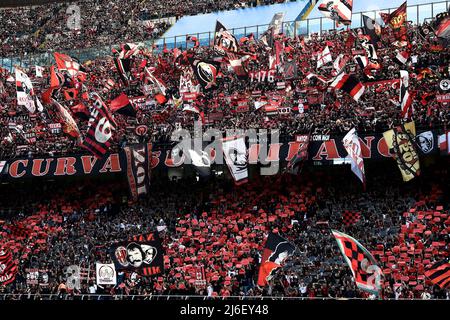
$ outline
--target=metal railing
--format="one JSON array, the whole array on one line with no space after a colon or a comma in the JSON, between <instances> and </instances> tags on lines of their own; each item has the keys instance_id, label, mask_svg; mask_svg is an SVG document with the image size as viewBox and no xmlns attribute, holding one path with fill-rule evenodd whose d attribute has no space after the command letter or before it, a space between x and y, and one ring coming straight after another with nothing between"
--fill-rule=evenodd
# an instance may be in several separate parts
<instances>
[{"instance_id":1,"label":"metal railing","mask_svg":"<svg viewBox=\"0 0 450 320\"><path fill-rule=\"evenodd\" d=\"M306 35L313 33L321 33L332 30L336 30L334 21L324 17L306 19L303 21L290 21L282 23L282 31L289 36ZM439 13L447 11L450 5L450 1L444 1L426 4L411 5L407 7L408 20L416 24L422 23L426 19L430 19ZM176 47L186 48L186 36L196 36L199 40L201 45L210 45L214 36L214 31L200 33L183 35L172 37L163 37L155 43L161 46L165 44L169 50ZM374 19L380 18L379 13L390 13L398 9L396 8L358 12L352 14L352 21L351 28L358 28L363 26L363 14ZM241 28L235 28L229 30L239 39L252 33L257 38L268 29L269 24L262 24L264 25L249 26Z\"/></svg>"},{"instance_id":2,"label":"metal railing","mask_svg":"<svg viewBox=\"0 0 450 320\"><path fill-rule=\"evenodd\" d=\"M317 18L313 18L302 21L291 21L282 23L282 32L292 37L314 33L321 33L332 30L336 30L334 22L328 18L322 17ZM447 11L450 6L450 0L426 4L411 5L407 7L408 20L416 24L423 23L424 20L431 19L439 13ZM187 48L186 37L189 35L197 37L201 45L206 46L210 45L214 36L214 31L192 34L188 34L172 37L163 37L157 40L149 40L142 43L146 46L151 46L156 43L159 47L156 51L161 50L165 44L169 50L177 47L183 49ZM41 54L29 55L12 58L0 58L0 66L7 69L12 70L14 65L18 65L22 67L30 67L36 65L45 66L53 63L53 56L51 52ZM66 51L62 51L78 59L82 62L111 54L111 47L118 45L116 44L104 47ZM261 24L263 25L250 26L239 28L234 28L230 31L239 39L252 33L257 38L268 29L269 24ZM375 10L353 13L351 28L357 28L363 26L363 14L375 19L379 17L379 12L390 13L398 8L387 8L389 9Z\"/></svg>"}]
</instances>

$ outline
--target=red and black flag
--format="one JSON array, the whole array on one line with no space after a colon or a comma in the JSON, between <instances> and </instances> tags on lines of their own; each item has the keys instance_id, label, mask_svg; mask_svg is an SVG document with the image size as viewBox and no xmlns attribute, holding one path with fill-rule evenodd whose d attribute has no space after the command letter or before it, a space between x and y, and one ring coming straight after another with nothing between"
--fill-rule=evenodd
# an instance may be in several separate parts
<instances>
[{"instance_id":1,"label":"red and black flag","mask_svg":"<svg viewBox=\"0 0 450 320\"><path fill-rule=\"evenodd\" d=\"M130 59L125 59L115 58L114 61L117 70L119 74L120 79L121 79L125 86L128 86L129 82L131 79L131 66L132 60Z\"/></svg>"},{"instance_id":2,"label":"red and black flag","mask_svg":"<svg viewBox=\"0 0 450 320\"><path fill-rule=\"evenodd\" d=\"M436 18L433 23L432 23L435 35L440 38L446 39L450 39L450 6L448 10L448 11L437 15Z\"/></svg>"},{"instance_id":3,"label":"red and black flag","mask_svg":"<svg viewBox=\"0 0 450 320\"><path fill-rule=\"evenodd\" d=\"M293 254L296 249L294 245L285 239L278 235L271 232L268 236L262 255L261 264L259 270L257 285L263 287L267 285L274 275L275 270L281 267L286 259Z\"/></svg>"},{"instance_id":4,"label":"red and black flag","mask_svg":"<svg viewBox=\"0 0 450 320\"><path fill-rule=\"evenodd\" d=\"M365 89L364 85L357 79L355 75L351 74L342 73L336 77L330 85L332 87L346 92L351 95L354 100L357 102L362 95L364 93Z\"/></svg>"},{"instance_id":5,"label":"red and black flag","mask_svg":"<svg viewBox=\"0 0 450 320\"><path fill-rule=\"evenodd\" d=\"M151 167L152 146L151 142L150 144L136 145L125 147L124 150L127 162L127 175L131 194L134 201L136 201L141 197L147 195L150 187Z\"/></svg>"},{"instance_id":6,"label":"red and black flag","mask_svg":"<svg viewBox=\"0 0 450 320\"><path fill-rule=\"evenodd\" d=\"M348 211L344 211L344 212L342 215L342 220L344 225L347 226L353 225L357 223L360 219L361 216L359 212Z\"/></svg>"},{"instance_id":7,"label":"red and black flag","mask_svg":"<svg viewBox=\"0 0 450 320\"><path fill-rule=\"evenodd\" d=\"M266 47L274 48L274 27L270 27L269 25L269 28L261 35L260 40Z\"/></svg>"},{"instance_id":8,"label":"red and black flag","mask_svg":"<svg viewBox=\"0 0 450 320\"><path fill-rule=\"evenodd\" d=\"M17 272L17 266L13 258L11 251L7 249L3 248L0 247L0 286L5 286L11 283L15 280Z\"/></svg>"},{"instance_id":9,"label":"red and black flag","mask_svg":"<svg viewBox=\"0 0 450 320\"><path fill-rule=\"evenodd\" d=\"M190 62L197 78L202 87L206 90L211 89L217 87L216 80L218 73L219 73L220 63L213 61L205 61L197 59L190 59Z\"/></svg>"},{"instance_id":10,"label":"red and black flag","mask_svg":"<svg viewBox=\"0 0 450 320\"><path fill-rule=\"evenodd\" d=\"M118 112L117 113L131 117L136 117L136 113L137 113L135 108L130 101L128 97L125 93L123 93L111 101L109 107L111 112L114 113Z\"/></svg>"},{"instance_id":11,"label":"red and black flag","mask_svg":"<svg viewBox=\"0 0 450 320\"><path fill-rule=\"evenodd\" d=\"M163 81L154 75L152 71L148 68L144 68L145 75L144 82L146 85L150 85L154 90L153 92L162 94L165 98L167 89L166 86ZM168 101L163 99L165 104L166 101Z\"/></svg>"},{"instance_id":12,"label":"red and black flag","mask_svg":"<svg viewBox=\"0 0 450 320\"><path fill-rule=\"evenodd\" d=\"M82 103L80 103L76 105L71 107L71 110L72 112L77 118L88 121L90 117L90 114L88 108Z\"/></svg>"},{"instance_id":13,"label":"red and black flag","mask_svg":"<svg viewBox=\"0 0 450 320\"><path fill-rule=\"evenodd\" d=\"M64 75L57 71L57 69L55 66L51 66L50 81L50 87L58 87L58 88L65 84L65 80Z\"/></svg>"},{"instance_id":14,"label":"red and black flag","mask_svg":"<svg viewBox=\"0 0 450 320\"><path fill-rule=\"evenodd\" d=\"M297 142L299 142L298 152L297 152L289 162L286 168L287 173L295 174L295 175L299 174L304 163L308 158L308 150L310 138L310 135L301 135L296 137Z\"/></svg>"},{"instance_id":15,"label":"red and black flag","mask_svg":"<svg viewBox=\"0 0 450 320\"><path fill-rule=\"evenodd\" d=\"M117 271L125 270L139 273L144 276L151 276L164 273L164 254L158 232L155 232L144 235L134 236L131 240L118 243L112 245L110 250L112 259L115 265Z\"/></svg>"},{"instance_id":16,"label":"red and black flag","mask_svg":"<svg viewBox=\"0 0 450 320\"><path fill-rule=\"evenodd\" d=\"M79 91L75 88L71 88L67 89L64 89L63 91L64 97L66 101L70 101L74 100L78 97Z\"/></svg>"},{"instance_id":17,"label":"red and black flag","mask_svg":"<svg viewBox=\"0 0 450 320\"><path fill-rule=\"evenodd\" d=\"M370 252L355 239L348 235L335 230L331 230L334 237L345 260L351 271L357 287L365 291L378 295L381 288L381 281L382 271L378 266L376 261Z\"/></svg>"},{"instance_id":18,"label":"red and black flag","mask_svg":"<svg viewBox=\"0 0 450 320\"><path fill-rule=\"evenodd\" d=\"M364 49L366 53L365 57L367 58L367 63L363 70L366 77L370 79L374 78L373 77L372 72L381 69L381 67L377 54L375 46L370 42L370 36L366 35L360 35L359 37L359 41L361 45Z\"/></svg>"},{"instance_id":19,"label":"red and black flag","mask_svg":"<svg viewBox=\"0 0 450 320\"><path fill-rule=\"evenodd\" d=\"M133 57L138 51L138 46L134 44L130 43L125 44L121 45L121 51L119 52L115 49L112 50L113 53L117 55L114 60L115 65L119 74L119 76L123 83L127 86L132 79L131 69Z\"/></svg>"},{"instance_id":20,"label":"red and black flag","mask_svg":"<svg viewBox=\"0 0 450 320\"><path fill-rule=\"evenodd\" d=\"M229 31L217 20L216 25L214 40L214 49L219 55L224 55L228 52L232 52L236 53L238 51L238 47L239 43L233 34Z\"/></svg>"},{"instance_id":21,"label":"red and black flag","mask_svg":"<svg viewBox=\"0 0 450 320\"><path fill-rule=\"evenodd\" d=\"M82 73L86 72L85 68L80 64L78 60L67 55L56 52L55 51L54 56L55 60L59 71L66 71L72 78L76 77L79 73Z\"/></svg>"},{"instance_id":22,"label":"red and black flag","mask_svg":"<svg viewBox=\"0 0 450 320\"><path fill-rule=\"evenodd\" d=\"M402 47L408 45L407 30L407 2L405 1L400 7L390 14L380 14L385 24L390 25L393 32L394 36L397 41L397 46Z\"/></svg>"},{"instance_id":23,"label":"red and black flag","mask_svg":"<svg viewBox=\"0 0 450 320\"><path fill-rule=\"evenodd\" d=\"M92 98L93 102L89 108L90 116L88 128L83 141L81 145L88 150L95 156L98 158L102 158L107 152L111 143L112 135L117 126L115 121L101 98L97 93L93 93Z\"/></svg>"},{"instance_id":24,"label":"red and black flag","mask_svg":"<svg viewBox=\"0 0 450 320\"><path fill-rule=\"evenodd\" d=\"M444 260L434 264L429 268L425 271L425 276L426 276L430 279L433 284L438 285L441 289L450 288L450 263L448 260Z\"/></svg>"}]
</instances>

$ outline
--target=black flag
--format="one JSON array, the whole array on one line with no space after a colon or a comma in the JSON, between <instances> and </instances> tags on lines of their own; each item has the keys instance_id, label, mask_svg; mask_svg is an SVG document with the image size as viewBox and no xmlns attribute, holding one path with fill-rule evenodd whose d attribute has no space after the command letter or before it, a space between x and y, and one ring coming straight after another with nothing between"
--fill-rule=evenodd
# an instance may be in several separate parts
<instances>
[{"instance_id":1,"label":"black flag","mask_svg":"<svg viewBox=\"0 0 450 320\"><path fill-rule=\"evenodd\" d=\"M217 86L216 79L219 71L220 63L213 61L204 61L197 59L191 59L190 61L195 74L202 87L206 90L218 87Z\"/></svg>"},{"instance_id":2,"label":"black flag","mask_svg":"<svg viewBox=\"0 0 450 320\"><path fill-rule=\"evenodd\" d=\"M126 156L127 164L127 174L130 190L132 196L135 201L139 198L148 194L150 186L151 163L152 149L152 144L150 143L145 145L134 145L129 147L125 147L124 150Z\"/></svg>"},{"instance_id":3,"label":"black flag","mask_svg":"<svg viewBox=\"0 0 450 320\"><path fill-rule=\"evenodd\" d=\"M376 49L378 49L378 44L380 41L381 30L381 26L374 20L364 15L363 14L364 32L365 34L370 36L371 42L375 48Z\"/></svg>"}]
</instances>

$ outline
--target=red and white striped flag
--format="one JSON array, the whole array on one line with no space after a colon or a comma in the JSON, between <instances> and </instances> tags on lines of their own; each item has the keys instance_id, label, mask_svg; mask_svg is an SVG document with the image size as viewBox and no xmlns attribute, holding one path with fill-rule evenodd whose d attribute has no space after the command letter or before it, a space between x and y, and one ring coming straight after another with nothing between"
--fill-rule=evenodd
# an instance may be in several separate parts
<instances>
[{"instance_id":1,"label":"red and white striped flag","mask_svg":"<svg viewBox=\"0 0 450 320\"><path fill-rule=\"evenodd\" d=\"M249 58L250 58L250 56L246 55L240 58L239 59L235 53L227 52L228 60L238 78L246 78L248 75L247 71L245 68L242 63Z\"/></svg>"},{"instance_id":2,"label":"red and white striped flag","mask_svg":"<svg viewBox=\"0 0 450 320\"><path fill-rule=\"evenodd\" d=\"M324 50L320 53L319 54L317 60L317 67L318 69L324 65L330 62L332 62L332 58L331 53L328 46L326 46Z\"/></svg>"},{"instance_id":3,"label":"red and white striped flag","mask_svg":"<svg viewBox=\"0 0 450 320\"><path fill-rule=\"evenodd\" d=\"M410 57L410 53L406 51L399 51L394 59L394 60L397 64L404 65L406 64Z\"/></svg>"}]
</instances>

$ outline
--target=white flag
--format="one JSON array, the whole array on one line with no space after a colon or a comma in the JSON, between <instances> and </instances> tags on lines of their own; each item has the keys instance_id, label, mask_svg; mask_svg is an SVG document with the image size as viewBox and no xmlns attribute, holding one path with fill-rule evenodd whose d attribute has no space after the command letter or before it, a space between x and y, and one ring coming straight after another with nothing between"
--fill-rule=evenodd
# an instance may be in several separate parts
<instances>
[{"instance_id":1,"label":"white flag","mask_svg":"<svg viewBox=\"0 0 450 320\"><path fill-rule=\"evenodd\" d=\"M248 172L247 149L245 143L244 137L232 137L228 138L225 138L221 141L226 163L234 179L236 184L239 185L247 182L248 176Z\"/></svg>"},{"instance_id":2,"label":"white flag","mask_svg":"<svg viewBox=\"0 0 450 320\"><path fill-rule=\"evenodd\" d=\"M44 67L38 66L36 64L35 69L36 77L43 77L43 73L45 69Z\"/></svg>"},{"instance_id":3,"label":"white flag","mask_svg":"<svg viewBox=\"0 0 450 320\"><path fill-rule=\"evenodd\" d=\"M33 98L34 94L33 86L28 76L22 71L15 67L16 82L17 98L17 105L21 105L26 107L30 113L34 113L36 110L35 103Z\"/></svg>"},{"instance_id":4,"label":"white flag","mask_svg":"<svg viewBox=\"0 0 450 320\"><path fill-rule=\"evenodd\" d=\"M116 276L116 272L114 264L106 264L96 263L96 279L97 285L116 285L117 281Z\"/></svg>"},{"instance_id":5,"label":"white flag","mask_svg":"<svg viewBox=\"0 0 450 320\"><path fill-rule=\"evenodd\" d=\"M185 104L183 107L183 111L188 111L192 112L197 113L199 114L200 112L199 108L195 106L193 106L189 104Z\"/></svg>"},{"instance_id":6,"label":"white flag","mask_svg":"<svg viewBox=\"0 0 450 320\"><path fill-rule=\"evenodd\" d=\"M265 101L255 101L254 104L256 110L258 110L262 107L266 105L269 102Z\"/></svg>"},{"instance_id":7,"label":"white flag","mask_svg":"<svg viewBox=\"0 0 450 320\"><path fill-rule=\"evenodd\" d=\"M38 97L36 95L36 103L38 111L41 112L45 109L44 108Z\"/></svg>"},{"instance_id":8,"label":"white flag","mask_svg":"<svg viewBox=\"0 0 450 320\"><path fill-rule=\"evenodd\" d=\"M360 180L365 184L365 177L364 164L362 156L360 143L355 128L352 128L346 135L343 139L343 144L351 160L351 169Z\"/></svg>"}]
</instances>

